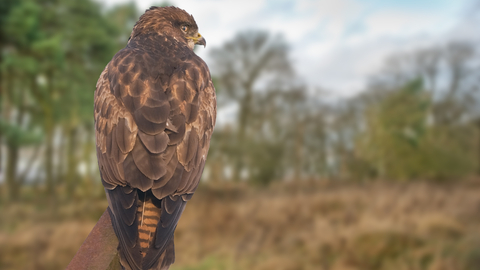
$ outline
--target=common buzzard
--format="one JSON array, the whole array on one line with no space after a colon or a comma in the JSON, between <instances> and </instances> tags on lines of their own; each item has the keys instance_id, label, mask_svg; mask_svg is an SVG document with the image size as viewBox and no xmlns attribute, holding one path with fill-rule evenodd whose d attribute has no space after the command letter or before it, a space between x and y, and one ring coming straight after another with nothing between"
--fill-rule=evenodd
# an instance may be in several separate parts
<instances>
[{"instance_id":1,"label":"common buzzard","mask_svg":"<svg viewBox=\"0 0 480 270\"><path fill-rule=\"evenodd\" d=\"M119 241L120 262L125 269L167 269L174 261L174 231L187 202L191 199L202 175L216 118L216 97L208 67L193 51L195 44L206 45L205 39L200 35L194 18L183 10L175 7L152 7L144 13L134 27L126 47L117 53L102 72L96 86L94 110L97 156L102 182L106 192L112 224Z\"/></svg>"}]
</instances>

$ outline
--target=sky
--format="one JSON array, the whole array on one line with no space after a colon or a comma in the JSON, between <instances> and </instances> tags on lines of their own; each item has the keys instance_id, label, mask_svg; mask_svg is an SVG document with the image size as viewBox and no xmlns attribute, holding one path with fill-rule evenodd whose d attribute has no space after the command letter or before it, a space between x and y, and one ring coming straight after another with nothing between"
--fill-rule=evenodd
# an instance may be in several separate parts
<instances>
[{"instance_id":1,"label":"sky","mask_svg":"<svg viewBox=\"0 0 480 270\"><path fill-rule=\"evenodd\" d=\"M199 32L207 39L207 47L195 51L209 64L209 50L222 44L235 36L239 31L254 30L267 30L275 34L281 34L290 47L290 55L300 79L304 80L309 88L319 89L335 97L351 97L365 89L371 76L380 70L386 58L394 53L405 52L440 44L445 44L452 40L473 40L480 41L480 33L468 18L468 12L473 6L473 0L303 0L299 1L285 0L247 0L243 1L197 0L172 0L168 2L185 10L193 15L199 27ZM136 0L136 4L142 10L162 1ZM128 0L96 0L108 7L116 4L128 2Z\"/></svg>"}]
</instances>

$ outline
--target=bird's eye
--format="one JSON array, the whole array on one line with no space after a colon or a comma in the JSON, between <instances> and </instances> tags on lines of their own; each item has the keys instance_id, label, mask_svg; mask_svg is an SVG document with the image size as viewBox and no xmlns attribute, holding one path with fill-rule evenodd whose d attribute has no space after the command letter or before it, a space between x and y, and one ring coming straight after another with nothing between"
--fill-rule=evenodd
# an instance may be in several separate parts
<instances>
[{"instance_id":1,"label":"bird's eye","mask_svg":"<svg viewBox=\"0 0 480 270\"><path fill-rule=\"evenodd\" d=\"M182 26L181 27L182 31L186 32L188 29L188 27L184 25Z\"/></svg>"}]
</instances>

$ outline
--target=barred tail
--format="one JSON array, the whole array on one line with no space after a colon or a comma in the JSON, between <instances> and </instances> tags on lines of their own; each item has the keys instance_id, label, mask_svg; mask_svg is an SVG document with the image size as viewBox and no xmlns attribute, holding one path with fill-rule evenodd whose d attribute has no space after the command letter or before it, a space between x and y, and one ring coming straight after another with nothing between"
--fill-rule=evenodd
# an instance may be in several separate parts
<instances>
[{"instance_id":1,"label":"barred tail","mask_svg":"<svg viewBox=\"0 0 480 270\"><path fill-rule=\"evenodd\" d=\"M162 209L160 200L158 200L149 192L146 193L138 192L137 209L136 214L138 230L138 240L137 244L141 254L142 262L138 264L142 266L142 270L168 270L170 266L175 261L174 242L173 237L168 243L166 248L162 254L154 257L159 259L150 267L145 266L145 260L149 261L149 257L145 258L150 252L155 252L155 239L157 224L159 223ZM130 269L135 270L129 265L119 245L120 261L123 269L130 270Z\"/></svg>"},{"instance_id":2,"label":"barred tail","mask_svg":"<svg viewBox=\"0 0 480 270\"><path fill-rule=\"evenodd\" d=\"M157 225L160 219L161 211L160 205L155 205L157 200L152 196L148 193L144 193L143 196L139 196L139 200L137 202L137 216L138 224L139 242L141 253L144 258L149 248L154 246L154 242L155 234Z\"/></svg>"}]
</instances>

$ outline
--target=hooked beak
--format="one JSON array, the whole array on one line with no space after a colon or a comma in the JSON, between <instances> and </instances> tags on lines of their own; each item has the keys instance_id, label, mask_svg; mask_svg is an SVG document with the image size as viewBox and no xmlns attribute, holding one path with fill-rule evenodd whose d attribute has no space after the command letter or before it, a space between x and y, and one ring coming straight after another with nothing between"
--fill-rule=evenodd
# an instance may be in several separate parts
<instances>
[{"instance_id":1,"label":"hooked beak","mask_svg":"<svg viewBox=\"0 0 480 270\"><path fill-rule=\"evenodd\" d=\"M206 47L206 41L201 34L198 34L197 37L187 37L187 39L189 39L193 40L195 45L204 45L202 46Z\"/></svg>"},{"instance_id":2,"label":"hooked beak","mask_svg":"<svg viewBox=\"0 0 480 270\"><path fill-rule=\"evenodd\" d=\"M206 40L202 37L200 35L200 38L196 40L195 44L198 45L203 45L205 49L206 45Z\"/></svg>"}]
</instances>

